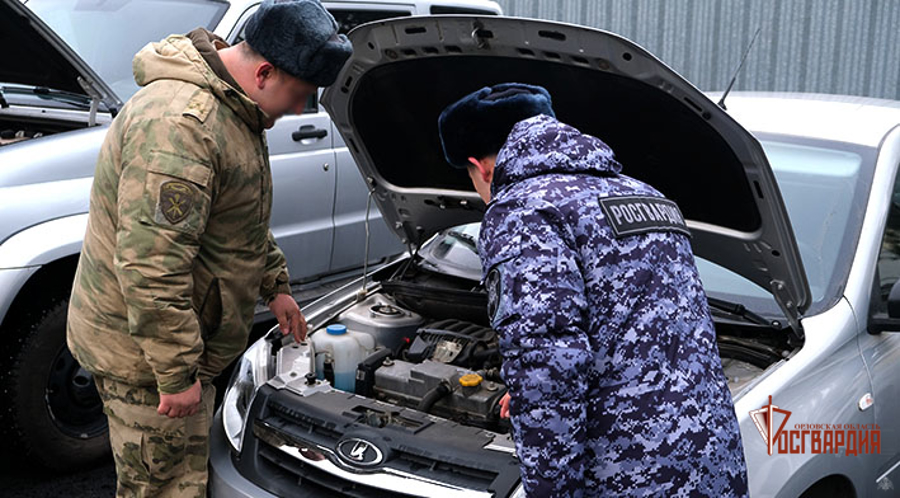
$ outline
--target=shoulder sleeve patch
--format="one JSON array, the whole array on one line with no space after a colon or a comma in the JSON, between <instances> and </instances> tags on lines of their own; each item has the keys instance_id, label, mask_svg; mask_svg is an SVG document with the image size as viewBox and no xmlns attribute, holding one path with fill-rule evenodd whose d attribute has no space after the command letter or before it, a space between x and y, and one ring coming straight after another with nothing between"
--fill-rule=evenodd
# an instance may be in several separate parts
<instances>
[{"instance_id":1,"label":"shoulder sleeve patch","mask_svg":"<svg viewBox=\"0 0 900 498\"><path fill-rule=\"evenodd\" d=\"M207 90L199 89L192 96L182 113L185 116L191 116L200 121L201 122L205 122L214 105L215 96Z\"/></svg>"},{"instance_id":2,"label":"shoulder sleeve patch","mask_svg":"<svg viewBox=\"0 0 900 498\"><path fill-rule=\"evenodd\" d=\"M488 297L487 310L489 321L493 327L498 327L509 318L510 314L515 311L511 303L513 287L513 280L516 274L516 256L493 265L485 277L483 283Z\"/></svg>"},{"instance_id":3,"label":"shoulder sleeve patch","mask_svg":"<svg viewBox=\"0 0 900 498\"><path fill-rule=\"evenodd\" d=\"M160 188L158 206L158 211L170 224L177 224L187 218L193 208L195 193L194 189L188 182L176 181L174 180L163 183Z\"/></svg>"},{"instance_id":4,"label":"shoulder sleeve patch","mask_svg":"<svg viewBox=\"0 0 900 498\"><path fill-rule=\"evenodd\" d=\"M495 267L488 274L485 280L485 287L487 291L488 299L488 304L487 308L489 320L493 322L496 317L500 305L502 290L502 276L499 268Z\"/></svg>"},{"instance_id":5,"label":"shoulder sleeve patch","mask_svg":"<svg viewBox=\"0 0 900 498\"><path fill-rule=\"evenodd\" d=\"M626 196L622 197L603 197L599 199L600 205L616 238L620 238L643 233L659 231L672 231L684 234L690 237L690 231L679 208L675 202L661 197L645 196Z\"/></svg>"}]
</instances>

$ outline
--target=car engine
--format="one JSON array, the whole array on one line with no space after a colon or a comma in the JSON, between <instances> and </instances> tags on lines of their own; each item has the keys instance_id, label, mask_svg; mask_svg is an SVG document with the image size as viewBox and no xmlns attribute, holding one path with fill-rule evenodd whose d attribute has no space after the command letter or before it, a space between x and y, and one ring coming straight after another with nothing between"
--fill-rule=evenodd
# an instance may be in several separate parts
<instances>
[{"instance_id":1,"label":"car engine","mask_svg":"<svg viewBox=\"0 0 900 498\"><path fill-rule=\"evenodd\" d=\"M375 338L376 347L357 367L355 394L414 409L465 424L497 430L507 423L499 418L499 400L507 391L498 374L501 361L497 334L492 329L460 319L429 320L398 305L386 295L376 295L354 305L338 316L334 323L342 324L353 333L365 333ZM330 382L327 358L324 378ZM311 355L322 354L315 350Z\"/></svg>"},{"instance_id":2,"label":"car engine","mask_svg":"<svg viewBox=\"0 0 900 498\"><path fill-rule=\"evenodd\" d=\"M375 348L366 347L361 361L353 360L351 367L355 374L354 394L400 407L413 409L469 426L474 426L502 433L509 432L509 421L499 417L499 401L507 391L499 373L502 362L497 332L489 327L459 318L430 319L399 304L387 294L379 293L352 305L328 323L344 325L351 336L370 335L374 340ZM736 394L749 385L769 366L789 357L791 351L777 344L770 344L737 328L718 330L717 340L725 375L732 393ZM316 349L314 340L292 345L278 353L275 384L291 388L303 396L335 385L334 371L342 370L329 365L332 353ZM316 372L316 355L325 355L323 368ZM321 328L316 334L326 334Z\"/></svg>"}]
</instances>

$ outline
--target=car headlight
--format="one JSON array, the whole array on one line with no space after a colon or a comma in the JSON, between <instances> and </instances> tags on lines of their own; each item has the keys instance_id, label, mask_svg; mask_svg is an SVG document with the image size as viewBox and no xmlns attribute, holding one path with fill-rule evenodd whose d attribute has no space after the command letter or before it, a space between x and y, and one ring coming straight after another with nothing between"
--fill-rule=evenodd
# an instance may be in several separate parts
<instances>
[{"instance_id":1,"label":"car headlight","mask_svg":"<svg viewBox=\"0 0 900 498\"><path fill-rule=\"evenodd\" d=\"M245 352L232 376L224 397L223 406L223 425L228 440L235 451L240 452L246 421L246 416L258 388L268 380L271 345L264 339L260 339Z\"/></svg>"}]
</instances>

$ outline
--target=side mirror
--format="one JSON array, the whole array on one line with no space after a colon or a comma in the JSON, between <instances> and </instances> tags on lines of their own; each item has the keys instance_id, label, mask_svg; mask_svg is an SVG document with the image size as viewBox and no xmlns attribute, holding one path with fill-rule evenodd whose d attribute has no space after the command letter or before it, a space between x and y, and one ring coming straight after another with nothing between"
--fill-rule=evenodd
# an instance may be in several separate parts
<instances>
[{"instance_id":1,"label":"side mirror","mask_svg":"<svg viewBox=\"0 0 900 498\"><path fill-rule=\"evenodd\" d=\"M887 318L883 315L870 318L868 328L869 333L875 335L885 332L900 332L900 279L891 287L887 302Z\"/></svg>"}]
</instances>

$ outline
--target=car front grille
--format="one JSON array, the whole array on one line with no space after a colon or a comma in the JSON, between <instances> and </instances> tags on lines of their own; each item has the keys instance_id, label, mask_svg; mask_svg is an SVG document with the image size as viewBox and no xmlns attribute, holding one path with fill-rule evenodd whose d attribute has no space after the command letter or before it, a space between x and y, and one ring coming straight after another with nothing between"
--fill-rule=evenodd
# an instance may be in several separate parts
<instances>
[{"instance_id":1,"label":"car front grille","mask_svg":"<svg viewBox=\"0 0 900 498\"><path fill-rule=\"evenodd\" d=\"M242 452L237 461L239 471L251 480L274 494L298 496L340 496L363 497L407 496L507 496L518 481L518 462L511 454L483 449L495 434L338 391L319 393L304 398L292 393L265 386L258 392L250 414ZM337 447L348 437L362 438L382 449L384 460L370 468L352 464L339 457Z\"/></svg>"},{"instance_id":2,"label":"car front grille","mask_svg":"<svg viewBox=\"0 0 900 498\"><path fill-rule=\"evenodd\" d=\"M339 478L287 455L271 445L261 444L259 454L263 462L263 467L268 473L276 474L285 479L296 483L297 491L301 490L309 496L315 496L330 497L338 495L358 498L390 498L398 496L397 494ZM294 492L289 496L297 496Z\"/></svg>"}]
</instances>

